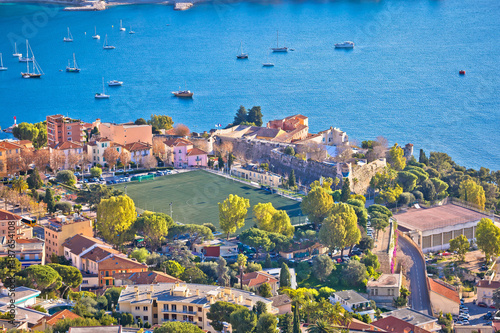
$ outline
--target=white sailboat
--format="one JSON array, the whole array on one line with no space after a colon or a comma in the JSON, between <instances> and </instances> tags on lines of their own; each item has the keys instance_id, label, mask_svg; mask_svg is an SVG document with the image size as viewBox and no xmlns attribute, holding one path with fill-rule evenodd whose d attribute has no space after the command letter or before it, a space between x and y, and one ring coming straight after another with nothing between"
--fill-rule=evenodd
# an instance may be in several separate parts
<instances>
[{"instance_id":1,"label":"white sailboat","mask_svg":"<svg viewBox=\"0 0 500 333\"><path fill-rule=\"evenodd\" d=\"M0 71L5 71L9 68L3 66L3 62L2 53L0 53Z\"/></svg>"},{"instance_id":2,"label":"white sailboat","mask_svg":"<svg viewBox=\"0 0 500 333\"><path fill-rule=\"evenodd\" d=\"M122 20L120 20L120 31L126 31L126 27L125 29L122 25Z\"/></svg>"},{"instance_id":3,"label":"white sailboat","mask_svg":"<svg viewBox=\"0 0 500 333\"><path fill-rule=\"evenodd\" d=\"M71 34L69 27L67 28L68 36L66 37L64 37L63 41L66 42L73 42L73 36Z\"/></svg>"},{"instance_id":4,"label":"white sailboat","mask_svg":"<svg viewBox=\"0 0 500 333\"><path fill-rule=\"evenodd\" d=\"M22 57L22 54L20 53L18 53L17 48L17 43L15 43L15 49L13 55L13 57L18 57L18 58Z\"/></svg>"},{"instance_id":5,"label":"white sailboat","mask_svg":"<svg viewBox=\"0 0 500 333\"><path fill-rule=\"evenodd\" d=\"M272 48L270 49L274 52L288 52L288 47L284 46L283 47L279 47L279 31L277 31L277 46L276 48Z\"/></svg>"},{"instance_id":6,"label":"white sailboat","mask_svg":"<svg viewBox=\"0 0 500 333\"><path fill-rule=\"evenodd\" d=\"M28 40L26 40L27 54L28 58L29 56L29 51L31 50L32 58L32 64L33 62L32 69L33 69L31 72L29 61L27 61L27 70L25 73L21 72L21 76L26 79L33 78L40 78L44 74L40 67L36 61L34 54L30 47L29 46Z\"/></svg>"},{"instance_id":7,"label":"white sailboat","mask_svg":"<svg viewBox=\"0 0 500 333\"><path fill-rule=\"evenodd\" d=\"M100 35L97 34L96 29L96 25L95 28L95 34L91 37L94 39L98 39L99 40L100 39Z\"/></svg>"},{"instance_id":8,"label":"white sailboat","mask_svg":"<svg viewBox=\"0 0 500 333\"><path fill-rule=\"evenodd\" d=\"M240 43L240 52L241 53L237 54L237 59L248 59L248 54L243 52L242 43L241 41Z\"/></svg>"},{"instance_id":9,"label":"white sailboat","mask_svg":"<svg viewBox=\"0 0 500 333\"><path fill-rule=\"evenodd\" d=\"M105 36L104 46L103 44L103 49L115 49L115 47L108 44L107 37L107 33Z\"/></svg>"},{"instance_id":10,"label":"white sailboat","mask_svg":"<svg viewBox=\"0 0 500 333\"><path fill-rule=\"evenodd\" d=\"M267 61L262 64L264 68L265 67L274 67L274 63L269 62L269 54L266 59L266 60Z\"/></svg>"},{"instance_id":11,"label":"white sailboat","mask_svg":"<svg viewBox=\"0 0 500 333\"><path fill-rule=\"evenodd\" d=\"M74 52L73 55L73 67L70 66L70 60L68 60L68 66L66 68L66 72L78 73L80 72L80 68L78 66L76 62L76 58Z\"/></svg>"},{"instance_id":12,"label":"white sailboat","mask_svg":"<svg viewBox=\"0 0 500 333\"><path fill-rule=\"evenodd\" d=\"M121 81L116 80L112 80L108 82L108 86L112 87L113 86L122 86L123 84L123 82Z\"/></svg>"},{"instance_id":13,"label":"white sailboat","mask_svg":"<svg viewBox=\"0 0 500 333\"><path fill-rule=\"evenodd\" d=\"M22 54L19 56L19 62L31 62L33 61L33 57L30 58L28 52L28 46L27 48L27 52L26 57L23 57ZM28 44L28 40L26 40L27 45ZM16 50L17 52L17 49Z\"/></svg>"},{"instance_id":14,"label":"white sailboat","mask_svg":"<svg viewBox=\"0 0 500 333\"><path fill-rule=\"evenodd\" d=\"M103 89L102 93L96 93L95 96L96 99L109 99L110 96L105 94L104 81L104 76L102 79L102 85Z\"/></svg>"},{"instance_id":15,"label":"white sailboat","mask_svg":"<svg viewBox=\"0 0 500 333\"><path fill-rule=\"evenodd\" d=\"M134 32L131 27L130 25L129 34L135 34L135 30Z\"/></svg>"}]
</instances>

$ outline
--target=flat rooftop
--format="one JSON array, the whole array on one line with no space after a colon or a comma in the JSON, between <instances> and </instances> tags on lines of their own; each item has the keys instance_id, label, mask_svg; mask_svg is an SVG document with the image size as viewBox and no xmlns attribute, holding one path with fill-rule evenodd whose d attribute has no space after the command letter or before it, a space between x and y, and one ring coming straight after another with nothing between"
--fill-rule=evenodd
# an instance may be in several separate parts
<instances>
[{"instance_id":1,"label":"flat rooftop","mask_svg":"<svg viewBox=\"0 0 500 333\"><path fill-rule=\"evenodd\" d=\"M413 208L404 213L395 215L394 216L398 223L400 225L411 230L418 230L423 231L476 221L480 220L482 218L490 218L490 216L453 204L446 204L446 205L425 209L426 208L415 209Z\"/></svg>"}]
</instances>

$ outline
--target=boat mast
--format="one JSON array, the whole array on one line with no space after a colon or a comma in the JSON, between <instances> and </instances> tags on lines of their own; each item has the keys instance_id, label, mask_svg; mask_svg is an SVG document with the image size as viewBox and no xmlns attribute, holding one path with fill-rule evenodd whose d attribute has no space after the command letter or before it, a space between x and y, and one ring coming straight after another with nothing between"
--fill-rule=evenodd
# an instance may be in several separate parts
<instances>
[{"instance_id":1,"label":"boat mast","mask_svg":"<svg viewBox=\"0 0 500 333\"><path fill-rule=\"evenodd\" d=\"M26 40L27 56L26 55L27 61L27 72L29 75L29 57L28 44L28 40Z\"/></svg>"},{"instance_id":2,"label":"boat mast","mask_svg":"<svg viewBox=\"0 0 500 333\"><path fill-rule=\"evenodd\" d=\"M279 48L279 30L277 30L277 48Z\"/></svg>"}]
</instances>

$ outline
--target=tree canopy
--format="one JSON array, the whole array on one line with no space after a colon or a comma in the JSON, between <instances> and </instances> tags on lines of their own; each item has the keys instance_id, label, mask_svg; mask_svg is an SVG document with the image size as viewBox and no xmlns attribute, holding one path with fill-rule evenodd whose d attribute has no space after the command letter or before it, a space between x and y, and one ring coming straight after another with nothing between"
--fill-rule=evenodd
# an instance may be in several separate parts
<instances>
[{"instance_id":1,"label":"tree canopy","mask_svg":"<svg viewBox=\"0 0 500 333\"><path fill-rule=\"evenodd\" d=\"M307 215L312 222L318 227L328 215L331 209L334 204L332 196L322 187L314 187L307 195L303 200L301 204L301 208L303 213Z\"/></svg>"},{"instance_id":2,"label":"tree canopy","mask_svg":"<svg viewBox=\"0 0 500 333\"><path fill-rule=\"evenodd\" d=\"M125 195L119 195L121 196L112 197L108 199L102 199L97 209L97 228L107 242L117 245L117 246L123 243L127 233L135 221L136 217L136 212L135 205L132 199Z\"/></svg>"},{"instance_id":3,"label":"tree canopy","mask_svg":"<svg viewBox=\"0 0 500 333\"><path fill-rule=\"evenodd\" d=\"M238 229L244 226L245 220L249 206L250 208L249 200L245 198L242 198L236 195L230 194L228 198L224 200L224 202L218 204L219 208L219 221L221 229L227 234L227 238L229 238L230 233L234 233Z\"/></svg>"},{"instance_id":4,"label":"tree canopy","mask_svg":"<svg viewBox=\"0 0 500 333\"><path fill-rule=\"evenodd\" d=\"M290 219L286 211L282 210L277 210L273 207L272 203L260 203L254 206L253 211L254 215L254 219L256 223L259 228L265 231L278 233L282 234L286 236L292 236L294 232L294 228L291 224Z\"/></svg>"},{"instance_id":5,"label":"tree canopy","mask_svg":"<svg viewBox=\"0 0 500 333\"><path fill-rule=\"evenodd\" d=\"M485 254L486 260L489 263L490 258L493 256L498 256L500 253L500 228L495 225L490 219L486 218L482 218L477 225L476 230L476 239L478 248Z\"/></svg>"}]
</instances>

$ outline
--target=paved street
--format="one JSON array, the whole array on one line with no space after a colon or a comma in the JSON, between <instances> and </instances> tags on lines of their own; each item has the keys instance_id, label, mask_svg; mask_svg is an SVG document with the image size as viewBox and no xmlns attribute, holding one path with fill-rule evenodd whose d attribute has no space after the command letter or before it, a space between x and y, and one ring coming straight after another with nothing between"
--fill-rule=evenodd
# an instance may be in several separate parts
<instances>
[{"instance_id":1,"label":"paved street","mask_svg":"<svg viewBox=\"0 0 500 333\"><path fill-rule=\"evenodd\" d=\"M400 237L398 241L401 249L404 254L410 256L413 262L413 265L410 270L409 274L411 283L411 290L410 302L411 308L425 314L432 315L431 311L429 295L426 286L426 277L425 264L419 253L418 249L412 244L402 237Z\"/></svg>"}]
</instances>

